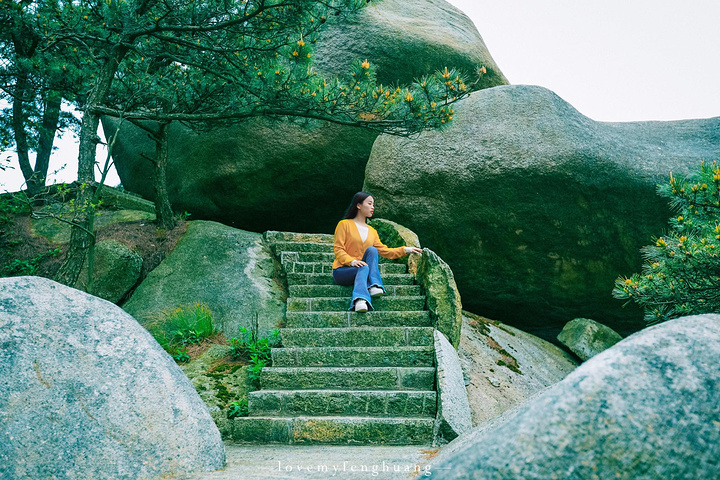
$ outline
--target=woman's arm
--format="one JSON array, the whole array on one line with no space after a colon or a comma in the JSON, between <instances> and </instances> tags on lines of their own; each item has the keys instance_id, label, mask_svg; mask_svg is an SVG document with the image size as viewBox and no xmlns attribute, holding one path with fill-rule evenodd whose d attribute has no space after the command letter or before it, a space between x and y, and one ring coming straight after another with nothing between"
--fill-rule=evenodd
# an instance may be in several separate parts
<instances>
[{"instance_id":1,"label":"woman's arm","mask_svg":"<svg viewBox=\"0 0 720 480\"><path fill-rule=\"evenodd\" d=\"M380 240L376 230L372 227L370 227L374 235L373 242L373 246L377 248L379 254L384 257L390 259L395 259L400 258L410 253L420 253L420 251L414 251L419 250L414 247L405 247L405 246L394 248L390 248L383 244ZM412 249L409 251L406 249Z\"/></svg>"}]
</instances>

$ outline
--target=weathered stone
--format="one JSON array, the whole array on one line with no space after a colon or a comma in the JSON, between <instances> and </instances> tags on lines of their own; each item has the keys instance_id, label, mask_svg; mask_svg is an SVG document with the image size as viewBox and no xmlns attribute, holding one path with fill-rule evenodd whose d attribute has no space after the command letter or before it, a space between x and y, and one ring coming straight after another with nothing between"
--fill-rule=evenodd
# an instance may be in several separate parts
<instances>
[{"instance_id":1,"label":"weathered stone","mask_svg":"<svg viewBox=\"0 0 720 480\"><path fill-rule=\"evenodd\" d=\"M109 239L97 243L95 247L94 266L94 282L91 294L117 304L136 283L140 277L143 259L139 254L125 245L113 239ZM87 291L88 279L88 266L86 261L79 278L77 287Z\"/></svg>"},{"instance_id":2,"label":"weathered stone","mask_svg":"<svg viewBox=\"0 0 720 480\"><path fill-rule=\"evenodd\" d=\"M577 318L567 323L557 338L563 344L584 361L611 347L622 339L620 335L610 328L591 319Z\"/></svg>"},{"instance_id":3,"label":"weathered stone","mask_svg":"<svg viewBox=\"0 0 720 480\"><path fill-rule=\"evenodd\" d=\"M366 313L348 312L299 312L289 311L286 315L286 327L309 328L340 327L363 326L406 326L423 327L432 325L428 311L370 311Z\"/></svg>"},{"instance_id":4,"label":"weathered stone","mask_svg":"<svg viewBox=\"0 0 720 480\"><path fill-rule=\"evenodd\" d=\"M263 389L347 389L400 390L432 390L435 379L435 368L431 367L310 367L306 368L266 367L262 371L261 383Z\"/></svg>"},{"instance_id":5,"label":"weathered stone","mask_svg":"<svg viewBox=\"0 0 720 480\"><path fill-rule=\"evenodd\" d=\"M351 198L361 188L364 169L377 133L373 131L315 121L294 121L258 118L244 122L240 125L196 133L175 122L169 128L168 190L175 211L189 211L194 219L210 219L248 230L261 232L269 229L332 232ZM400 0L384 0L370 6L359 14L338 24L334 18L330 20L317 44L313 57L320 72L331 77L349 74L348 65L354 60L368 60L378 67L379 80L386 85L403 83L442 68L456 66L472 73L477 65L484 64L489 71L475 88L484 88L508 83L492 59L474 25L464 14L443 0L421 0L408 3ZM149 163L142 155L154 155L154 146L146 132L125 122L113 150L117 171L125 187L150 199L154 198ZM102 120L107 132L112 133L119 122L107 118ZM289 205L303 205L300 209L288 208Z\"/></svg>"},{"instance_id":6,"label":"weathered stone","mask_svg":"<svg viewBox=\"0 0 720 480\"><path fill-rule=\"evenodd\" d=\"M261 235L232 228L213 222L195 221L188 223L187 231L164 261L140 284L124 308L145 325L158 322L163 311L172 310L182 305L189 306L199 302L206 304L213 314L214 327L223 331L227 337L237 336L239 327L251 327L257 319L260 336L265 336L274 329L284 315L284 291L273 279L274 263L271 252L263 245Z\"/></svg>"},{"instance_id":7,"label":"weathered stone","mask_svg":"<svg viewBox=\"0 0 720 480\"><path fill-rule=\"evenodd\" d=\"M353 286L329 285L294 285L289 287L289 295L292 297L339 297L343 296L347 297L351 296ZM389 285L385 286L386 296L419 296L422 294L420 285ZM386 264L389 266L398 266L407 268L403 265ZM383 270L381 263L381 275Z\"/></svg>"},{"instance_id":8,"label":"weathered stone","mask_svg":"<svg viewBox=\"0 0 720 480\"><path fill-rule=\"evenodd\" d=\"M284 328L280 331L283 347L342 346L383 346L388 347L433 345L433 327L349 327L347 328Z\"/></svg>"},{"instance_id":9,"label":"weathered stone","mask_svg":"<svg viewBox=\"0 0 720 480\"><path fill-rule=\"evenodd\" d=\"M396 445L425 444L430 437L434 421L430 418L383 418L367 417L363 418L347 417L324 418L318 417L298 417L293 420L292 429L293 442L299 444L354 444L371 445L375 444Z\"/></svg>"},{"instance_id":10,"label":"weathered stone","mask_svg":"<svg viewBox=\"0 0 720 480\"><path fill-rule=\"evenodd\" d=\"M289 273L287 276L287 281L289 285L334 285L332 274ZM386 274L382 276L384 286L391 285L411 285L415 282L412 274Z\"/></svg>"},{"instance_id":11,"label":"weathered stone","mask_svg":"<svg viewBox=\"0 0 720 480\"><path fill-rule=\"evenodd\" d=\"M105 207L113 207L122 210L128 210L143 211L155 215L155 208L154 203L142 198L138 195L120 189L107 186L102 186L100 198ZM97 188L99 184L95 183L93 187Z\"/></svg>"},{"instance_id":12,"label":"weathered stone","mask_svg":"<svg viewBox=\"0 0 720 480\"><path fill-rule=\"evenodd\" d=\"M434 366L434 354L432 346L401 346L390 349L375 346L367 347L324 347L317 347L272 348L272 365L279 367L290 367L335 366L339 367L382 366Z\"/></svg>"},{"instance_id":13,"label":"weathered stone","mask_svg":"<svg viewBox=\"0 0 720 480\"><path fill-rule=\"evenodd\" d=\"M434 416L436 409L436 391L385 391L301 390L261 390L249 393L249 407L253 416L277 415L282 416L298 416L302 415L323 416L341 415L346 416L386 416L409 417Z\"/></svg>"},{"instance_id":14,"label":"weathered stone","mask_svg":"<svg viewBox=\"0 0 720 480\"><path fill-rule=\"evenodd\" d=\"M428 73L448 67L456 67L472 74L478 66L484 65L488 72L482 78L478 88L486 88L509 83L494 61L472 21L461 11L444 0L419 0L409 3L402 0L382 0L363 9L359 14L336 21L330 20L328 27L320 33L315 52L315 63L319 71L328 72L337 75L348 71L353 61L367 59L378 68L378 80L384 84L407 83Z\"/></svg>"},{"instance_id":15,"label":"weathered stone","mask_svg":"<svg viewBox=\"0 0 720 480\"><path fill-rule=\"evenodd\" d=\"M346 297L329 297L303 298L293 297L287 299L287 312L311 311L315 312L320 311L328 311L343 312L350 308L350 296ZM395 312L410 311L422 311L425 305L425 297L421 296L411 297L386 296L384 295L373 299L372 303L374 310L378 312L389 311Z\"/></svg>"},{"instance_id":16,"label":"weathered stone","mask_svg":"<svg viewBox=\"0 0 720 480\"><path fill-rule=\"evenodd\" d=\"M467 383L466 387L472 414L473 426L481 425L500 415L563 379L576 368L578 363L569 353L546 341L505 324L464 312L462 334L458 352Z\"/></svg>"},{"instance_id":17,"label":"weathered stone","mask_svg":"<svg viewBox=\"0 0 720 480\"><path fill-rule=\"evenodd\" d=\"M446 455L442 450L433 463L433 477L449 479L467 477L502 479L533 478L609 478L632 479L683 478L717 478L720 453L720 404L717 400L720 393L720 316L708 314L681 318L645 329L625 339L584 363L562 381L490 426L476 430L456 440L463 447L454 449L452 442Z\"/></svg>"},{"instance_id":18,"label":"weathered stone","mask_svg":"<svg viewBox=\"0 0 720 480\"><path fill-rule=\"evenodd\" d=\"M248 374L248 365L228 364L222 361L230 355L231 347L226 345L213 345L201 356L180 367L190 380L198 393L207 406L215 422L220 426L222 420L227 418L227 411L233 401L237 401L247 397L248 392L253 389ZM230 435L226 432L221 430L224 439Z\"/></svg>"},{"instance_id":19,"label":"weathered stone","mask_svg":"<svg viewBox=\"0 0 720 480\"><path fill-rule=\"evenodd\" d=\"M178 478L197 471L221 469L225 462L223 443L207 409L184 374L146 331L129 315L111 303L40 277L0 278L0 446L0 478L115 479L135 479Z\"/></svg>"},{"instance_id":20,"label":"weathered stone","mask_svg":"<svg viewBox=\"0 0 720 480\"><path fill-rule=\"evenodd\" d=\"M423 286L426 294L426 302L436 329L444 333L455 349L459 345L462 326L462 306L459 292L451 269L448 264L430 249L425 248L418 264L416 276L418 283Z\"/></svg>"},{"instance_id":21,"label":"weathered stone","mask_svg":"<svg viewBox=\"0 0 720 480\"><path fill-rule=\"evenodd\" d=\"M453 123L442 132L427 131L412 139L382 135L375 143L366 170L364 190L373 194L378 213L411 229L451 266L466 308L553 340L568 318L585 317L598 318L623 335L644 326L639 307L625 308L609 294L618 275L639 271L642 260L639 249L665 230L669 213L667 201L656 194L656 184L667 181L669 173L686 174L696 171L700 162L720 159L720 118L666 122L598 123L584 116L549 90L533 86L503 86L478 91L456 105ZM400 175L398 165L407 165Z\"/></svg>"},{"instance_id":22,"label":"weathered stone","mask_svg":"<svg viewBox=\"0 0 720 480\"><path fill-rule=\"evenodd\" d=\"M472 427L471 413L459 358L455 348L440 331L435 330L435 350L437 370L437 379L436 386L439 397L438 410L434 432L434 437L436 441L448 442L469 431Z\"/></svg>"},{"instance_id":23,"label":"weathered stone","mask_svg":"<svg viewBox=\"0 0 720 480\"><path fill-rule=\"evenodd\" d=\"M353 445L395 445L426 444L432 433L433 422L432 418L325 417L296 417L292 418L272 417L248 417L234 419L233 440L237 442L252 442L273 443Z\"/></svg>"},{"instance_id":24,"label":"weathered stone","mask_svg":"<svg viewBox=\"0 0 720 480\"><path fill-rule=\"evenodd\" d=\"M296 242L307 242L328 244L332 245L334 241L334 236L331 234L293 232L268 230L262 235L267 243L279 243Z\"/></svg>"}]
</instances>

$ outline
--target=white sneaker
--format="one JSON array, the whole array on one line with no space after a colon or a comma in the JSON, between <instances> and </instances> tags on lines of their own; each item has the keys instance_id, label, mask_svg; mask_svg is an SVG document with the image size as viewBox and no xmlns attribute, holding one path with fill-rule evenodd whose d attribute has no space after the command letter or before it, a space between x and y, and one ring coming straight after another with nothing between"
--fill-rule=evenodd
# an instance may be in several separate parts
<instances>
[{"instance_id":1,"label":"white sneaker","mask_svg":"<svg viewBox=\"0 0 720 480\"><path fill-rule=\"evenodd\" d=\"M368 303L364 300L360 299L355 302L354 309L354 311L357 312L364 313L368 311L369 309Z\"/></svg>"},{"instance_id":2,"label":"white sneaker","mask_svg":"<svg viewBox=\"0 0 720 480\"><path fill-rule=\"evenodd\" d=\"M384 292L382 288L375 286L373 286L369 288L369 293L371 297L379 296L384 294Z\"/></svg>"}]
</instances>

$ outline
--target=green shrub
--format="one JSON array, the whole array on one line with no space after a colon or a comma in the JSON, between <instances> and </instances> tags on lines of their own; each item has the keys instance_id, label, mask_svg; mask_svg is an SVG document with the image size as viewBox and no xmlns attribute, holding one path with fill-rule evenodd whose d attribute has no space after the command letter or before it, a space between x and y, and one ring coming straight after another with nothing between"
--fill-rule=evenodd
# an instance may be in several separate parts
<instances>
[{"instance_id":1,"label":"green shrub","mask_svg":"<svg viewBox=\"0 0 720 480\"><path fill-rule=\"evenodd\" d=\"M0 213L7 214L7 213L18 214L30 214L32 211L30 200L25 192L13 193L0 195Z\"/></svg>"},{"instance_id":2,"label":"green shrub","mask_svg":"<svg viewBox=\"0 0 720 480\"><path fill-rule=\"evenodd\" d=\"M613 297L635 302L644 309L646 323L652 324L687 315L720 311L720 209L720 166L715 162L711 165L701 164L699 175L686 179L671 175L668 184L658 185L659 194L669 198L671 207L676 213L670 220L668 233L654 240L654 244L643 248L642 252L646 260L641 273L617 279L613 292Z\"/></svg>"},{"instance_id":3,"label":"green shrub","mask_svg":"<svg viewBox=\"0 0 720 480\"><path fill-rule=\"evenodd\" d=\"M199 343L204 339L209 337L216 333L213 326L212 313L207 305L202 303L197 303L189 307L181 306L172 310L162 312L158 320L148 326L148 330L163 348L179 362L188 361L190 357L186 358L182 354L187 346Z\"/></svg>"},{"instance_id":4,"label":"green shrub","mask_svg":"<svg viewBox=\"0 0 720 480\"><path fill-rule=\"evenodd\" d=\"M249 361L249 378L254 387L259 388L260 375L263 368L272 364L271 355L271 349L279 347L280 343L279 330L274 330L270 337L264 338L257 338L257 329L248 329L241 327L239 331L242 339L234 338L230 339L231 355L234 359L243 359Z\"/></svg>"},{"instance_id":5,"label":"green shrub","mask_svg":"<svg viewBox=\"0 0 720 480\"><path fill-rule=\"evenodd\" d=\"M228 408L227 417L229 419L248 416L249 412L248 403L247 399L240 399L240 400L232 402Z\"/></svg>"},{"instance_id":6,"label":"green shrub","mask_svg":"<svg viewBox=\"0 0 720 480\"><path fill-rule=\"evenodd\" d=\"M46 258L59 256L63 251L59 248L48 250L48 252L41 254L29 260L14 259L11 263L3 268L3 276L20 276L35 275L37 271L39 264Z\"/></svg>"},{"instance_id":7,"label":"green shrub","mask_svg":"<svg viewBox=\"0 0 720 480\"><path fill-rule=\"evenodd\" d=\"M190 358L190 357L184 348L178 351L173 355L172 356L174 360L178 363L185 363L189 362Z\"/></svg>"}]
</instances>

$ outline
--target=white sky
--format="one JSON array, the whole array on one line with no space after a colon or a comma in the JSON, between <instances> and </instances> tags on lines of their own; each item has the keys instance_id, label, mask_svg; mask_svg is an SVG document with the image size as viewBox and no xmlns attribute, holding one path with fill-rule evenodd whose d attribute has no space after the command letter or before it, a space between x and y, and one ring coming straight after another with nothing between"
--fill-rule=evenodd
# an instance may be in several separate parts
<instances>
[{"instance_id":1,"label":"white sky","mask_svg":"<svg viewBox=\"0 0 720 480\"><path fill-rule=\"evenodd\" d=\"M532 84L549 88L590 118L601 121L671 120L720 116L720 0L449 0L473 20L497 64L512 84ZM59 147L51 163L51 172L67 164L60 176L52 177L50 181L72 181L76 174L77 143L69 134L55 144ZM0 171L0 192L18 190L23 180L13 156L14 170ZM111 186L120 182L115 175L107 181Z\"/></svg>"},{"instance_id":2,"label":"white sky","mask_svg":"<svg viewBox=\"0 0 720 480\"><path fill-rule=\"evenodd\" d=\"M720 0L448 0L473 20L497 64L512 84L532 84L549 88L590 118L601 121L671 120L720 116Z\"/></svg>"}]
</instances>

